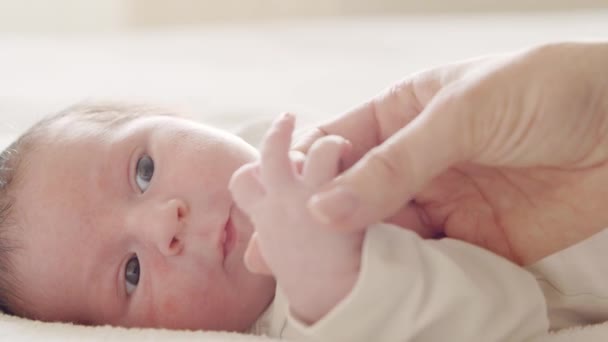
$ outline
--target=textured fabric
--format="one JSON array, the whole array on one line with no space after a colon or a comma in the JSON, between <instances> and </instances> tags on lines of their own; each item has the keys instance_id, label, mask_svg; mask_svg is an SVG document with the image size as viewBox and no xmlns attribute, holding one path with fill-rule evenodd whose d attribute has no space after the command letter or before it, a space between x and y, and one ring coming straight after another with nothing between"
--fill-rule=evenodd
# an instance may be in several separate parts
<instances>
[{"instance_id":1,"label":"textured fabric","mask_svg":"<svg viewBox=\"0 0 608 342\"><path fill-rule=\"evenodd\" d=\"M549 316L551 320L551 328L555 330L576 326L604 322L608 320L608 262L608 228L591 237L555 254L551 255L532 265L528 268L536 277L547 298Z\"/></svg>"}]
</instances>

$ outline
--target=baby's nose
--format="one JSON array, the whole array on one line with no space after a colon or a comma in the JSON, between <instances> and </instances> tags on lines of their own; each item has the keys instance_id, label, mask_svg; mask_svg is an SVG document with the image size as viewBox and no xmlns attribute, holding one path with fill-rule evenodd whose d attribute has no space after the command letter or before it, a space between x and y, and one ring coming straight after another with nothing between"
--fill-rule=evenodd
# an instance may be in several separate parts
<instances>
[{"instance_id":1,"label":"baby's nose","mask_svg":"<svg viewBox=\"0 0 608 342\"><path fill-rule=\"evenodd\" d=\"M187 222L187 218L189 214L189 208L185 201L178 199L171 199L161 206L158 215L154 215L157 222L152 222L154 231L152 235L155 240L154 242L161 253L166 256L171 256L179 254L183 249L184 245L183 234Z\"/></svg>"}]
</instances>

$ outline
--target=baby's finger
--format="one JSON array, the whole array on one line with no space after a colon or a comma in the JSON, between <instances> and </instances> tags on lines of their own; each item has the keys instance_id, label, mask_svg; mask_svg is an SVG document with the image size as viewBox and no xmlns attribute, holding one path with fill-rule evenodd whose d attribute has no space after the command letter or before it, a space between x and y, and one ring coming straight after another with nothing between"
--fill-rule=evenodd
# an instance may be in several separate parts
<instances>
[{"instance_id":1,"label":"baby's finger","mask_svg":"<svg viewBox=\"0 0 608 342\"><path fill-rule=\"evenodd\" d=\"M261 147L261 171L261 179L266 189L270 191L284 188L291 185L295 179L295 173L289 155L289 151L291 140L291 136L293 132L295 119L293 115L285 113L275 121L263 140Z\"/></svg>"},{"instance_id":2,"label":"baby's finger","mask_svg":"<svg viewBox=\"0 0 608 342\"><path fill-rule=\"evenodd\" d=\"M330 135L318 139L309 149L302 173L305 183L315 188L328 182L337 176L340 170L340 162L343 156L347 153L351 146L349 142L340 136Z\"/></svg>"},{"instance_id":3,"label":"baby's finger","mask_svg":"<svg viewBox=\"0 0 608 342\"><path fill-rule=\"evenodd\" d=\"M304 166L305 158L306 160L306 155L299 151L297 151L293 150L289 152L289 156L297 174L301 174Z\"/></svg>"},{"instance_id":4,"label":"baby's finger","mask_svg":"<svg viewBox=\"0 0 608 342\"><path fill-rule=\"evenodd\" d=\"M254 203L258 203L265 194L265 191L259 180L259 163L250 163L241 167L236 171L233 174L230 180L228 187L236 204L246 212L250 210Z\"/></svg>"},{"instance_id":5,"label":"baby's finger","mask_svg":"<svg viewBox=\"0 0 608 342\"><path fill-rule=\"evenodd\" d=\"M272 275L272 273L260 251L258 242L257 233L253 233L246 250L244 256L244 261L245 265L250 272L258 274L267 275Z\"/></svg>"},{"instance_id":6,"label":"baby's finger","mask_svg":"<svg viewBox=\"0 0 608 342\"><path fill-rule=\"evenodd\" d=\"M300 152L304 154L307 154L310 148L315 141L327 135L327 133L320 127L315 127L296 134L292 147L292 150Z\"/></svg>"}]
</instances>

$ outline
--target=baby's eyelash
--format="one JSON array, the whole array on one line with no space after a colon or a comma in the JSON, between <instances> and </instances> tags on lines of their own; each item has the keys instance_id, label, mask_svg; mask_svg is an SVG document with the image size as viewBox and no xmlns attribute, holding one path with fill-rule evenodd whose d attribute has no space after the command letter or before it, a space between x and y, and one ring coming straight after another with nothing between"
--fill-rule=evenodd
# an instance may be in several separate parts
<instances>
[{"instance_id":1,"label":"baby's eyelash","mask_svg":"<svg viewBox=\"0 0 608 342\"><path fill-rule=\"evenodd\" d=\"M139 157L135 166L135 173L134 177L135 183L139 191L142 193L146 192L149 187L151 182L154 175L155 167L153 159L147 154L143 154L143 155Z\"/></svg>"},{"instance_id":2,"label":"baby's eyelash","mask_svg":"<svg viewBox=\"0 0 608 342\"><path fill-rule=\"evenodd\" d=\"M141 272L139 259L136 254L135 254L130 257L125 265L124 270L125 289L128 296L130 296L136 289L140 279Z\"/></svg>"}]
</instances>

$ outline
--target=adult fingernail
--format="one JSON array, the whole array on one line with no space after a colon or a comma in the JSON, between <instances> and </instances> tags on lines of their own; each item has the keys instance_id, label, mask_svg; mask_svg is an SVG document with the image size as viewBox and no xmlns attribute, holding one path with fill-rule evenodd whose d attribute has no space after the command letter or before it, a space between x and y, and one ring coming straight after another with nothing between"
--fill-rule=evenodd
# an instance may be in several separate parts
<instances>
[{"instance_id":1,"label":"adult fingernail","mask_svg":"<svg viewBox=\"0 0 608 342\"><path fill-rule=\"evenodd\" d=\"M345 219L353 213L354 213L358 205L358 200L353 192L343 187L337 187L335 189L315 195L308 201L308 206L314 216L320 221L327 224Z\"/></svg>"}]
</instances>

